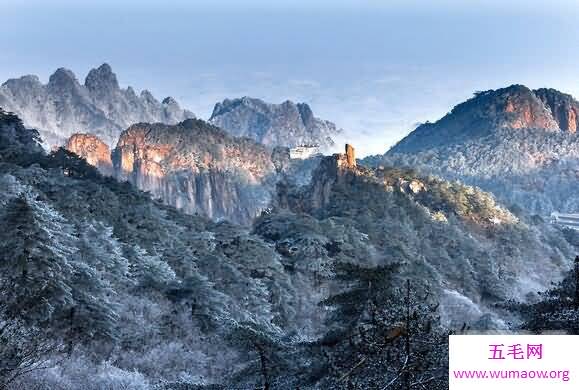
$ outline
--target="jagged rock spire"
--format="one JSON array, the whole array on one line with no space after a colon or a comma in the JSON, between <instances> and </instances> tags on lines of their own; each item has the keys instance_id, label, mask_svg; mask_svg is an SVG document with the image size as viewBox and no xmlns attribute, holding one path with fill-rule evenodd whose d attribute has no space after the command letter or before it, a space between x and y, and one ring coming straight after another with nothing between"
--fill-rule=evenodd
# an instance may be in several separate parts
<instances>
[{"instance_id":1,"label":"jagged rock spire","mask_svg":"<svg viewBox=\"0 0 579 390\"><path fill-rule=\"evenodd\" d=\"M94 91L105 90L110 91L119 90L119 84L116 75L112 70L111 65L104 63L96 69L92 69L88 74L85 80L85 85L89 90Z\"/></svg>"},{"instance_id":2,"label":"jagged rock spire","mask_svg":"<svg viewBox=\"0 0 579 390\"><path fill-rule=\"evenodd\" d=\"M194 116L191 112L180 108L175 99L166 99L162 104L147 91L138 96L133 88L120 88L118 80L110 65L105 63L89 71L83 86L71 70L60 68L51 75L47 85L42 84L36 76L27 76L9 80L0 86L0 105L18 115L26 126L38 129L47 149L63 145L74 132L89 133L97 136L110 147L115 145L121 132L132 124L142 122L176 124Z\"/></svg>"}]
</instances>

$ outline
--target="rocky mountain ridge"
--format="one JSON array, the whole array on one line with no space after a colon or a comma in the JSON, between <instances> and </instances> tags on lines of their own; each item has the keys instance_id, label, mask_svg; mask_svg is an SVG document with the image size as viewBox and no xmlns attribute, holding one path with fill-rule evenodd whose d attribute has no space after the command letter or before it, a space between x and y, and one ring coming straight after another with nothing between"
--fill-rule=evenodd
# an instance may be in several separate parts
<instances>
[{"instance_id":1,"label":"rocky mountain ridge","mask_svg":"<svg viewBox=\"0 0 579 390\"><path fill-rule=\"evenodd\" d=\"M450 144L456 144L473 138L487 136L500 129L542 129L548 132L563 132L574 134L577 128L577 112L579 112L579 103L571 96L552 89L542 89L532 90L522 85L513 85L502 89L477 92L474 97L454 107L450 113L434 123L426 123L419 126L410 134L398 143L391 149L391 153L408 153L412 151L419 151L427 147L443 146Z\"/></svg>"},{"instance_id":2,"label":"rocky mountain ridge","mask_svg":"<svg viewBox=\"0 0 579 390\"><path fill-rule=\"evenodd\" d=\"M244 97L236 99L227 99L215 105L213 112L209 121L213 124L220 127L237 137L248 137L260 143L270 146L296 147L303 145L318 145L322 150L334 146L333 138L341 132L332 122L315 117L309 105L305 103L295 103L288 100L280 104L270 104L256 98Z\"/></svg>"},{"instance_id":3,"label":"rocky mountain ridge","mask_svg":"<svg viewBox=\"0 0 579 390\"><path fill-rule=\"evenodd\" d=\"M105 63L89 72L83 84L80 83L73 72L64 68L59 68L51 75L47 84L42 84L37 76L28 75L15 79L10 79L0 86L0 107L17 114L27 126L38 129L47 147L62 146L68 137L75 133L90 133L96 135L112 148L122 131L132 124L142 122L157 122L175 124L189 118L194 118L194 114L181 108L175 100L169 97L160 102L154 98L150 92L145 89L138 95L131 86L124 89L120 87L116 76L109 65Z\"/></svg>"},{"instance_id":4,"label":"rocky mountain ridge","mask_svg":"<svg viewBox=\"0 0 579 390\"><path fill-rule=\"evenodd\" d=\"M374 166L412 166L423 172L436 174L451 180L459 180L494 193L505 204L547 217L551 212L579 212L579 199L577 181L579 174L579 135L576 131L579 103L571 96L552 89L532 90L519 84L507 88L477 93L472 99L458 105L447 115L435 123L427 123L420 126L382 156L367 158L365 162Z\"/></svg>"}]
</instances>

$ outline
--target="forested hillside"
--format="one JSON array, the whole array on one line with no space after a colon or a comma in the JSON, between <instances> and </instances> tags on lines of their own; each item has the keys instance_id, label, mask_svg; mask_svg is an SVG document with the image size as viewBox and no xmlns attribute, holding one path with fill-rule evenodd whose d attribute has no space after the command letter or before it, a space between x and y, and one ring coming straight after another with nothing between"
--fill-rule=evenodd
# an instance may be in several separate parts
<instances>
[{"instance_id":1,"label":"forested hillside","mask_svg":"<svg viewBox=\"0 0 579 390\"><path fill-rule=\"evenodd\" d=\"M356 165L352 155L336 155L322 158L309 185L299 185L291 174L278 184L276 199L250 228L181 213L127 184L100 175L96 169L63 148L46 155L39 146L36 132L25 128L17 117L0 111L0 297L0 386L9 389L256 389L327 389L388 387L447 389L446 336L452 330L502 328L520 320L517 312L496 305L513 300L527 302L570 269L573 249L559 232L539 220L520 219L496 203L491 195L472 188L398 169L370 169Z\"/></svg>"}]
</instances>

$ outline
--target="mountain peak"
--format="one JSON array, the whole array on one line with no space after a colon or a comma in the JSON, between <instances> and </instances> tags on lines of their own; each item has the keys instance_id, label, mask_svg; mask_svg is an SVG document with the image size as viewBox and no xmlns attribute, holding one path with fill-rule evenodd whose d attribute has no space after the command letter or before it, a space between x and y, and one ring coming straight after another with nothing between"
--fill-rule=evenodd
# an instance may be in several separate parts
<instances>
[{"instance_id":1,"label":"mountain peak","mask_svg":"<svg viewBox=\"0 0 579 390\"><path fill-rule=\"evenodd\" d=\"M311 126L314 122L315 118L314 117L313 112L310 107L307 103L297 103L297 108L299 112L302 119L302 121L306 127Z\"/></svg>"},{"instance_id":2,"label":"mountain peak","mask_svg":"<svg viewBox=\"0 0 579 390\"><path fill-rule=\"evenodd\" d=\"M158 102L151 92L149 90L145 89L143 90L142 90L140 94L140 98L145 101L151 103L158 103Z\"/></svg>"},{"instance_id":3,"label":"mountain peak","mask_svg":"<svg viewBox=\"0 0 579 390\"><path fill-rule=\"evenodd\" d=\"M178 105L177 101L173 98L169 96L170 97L167 97L162 100L162 104L167 105Z\"/></svg>"},{"instance_id":4,"label":"mountain peak","mask_svg":"<svg viewBox=\"0 0 579 390\"><path fill-rule=\"evenodd\" d=\"M532 214L547 215L554 211L571 213L577 212L579 203L577 196L577 163L579 159L579 147L578 122L579 104L572 96L550 88L532 90L522 85L514 85L501 89L475 93L473 98L456 106L451 112L435 123L427 123L420 126L387 152L383 159L378 159L377 164L413 166L420 170L454 180L458 180L492 191L507 205L517 205Z\"/></svg>"},{"instance_id":5,"label":"mountain peak","mask_svg":"<svg viewBox=\"0 0 579 390\"><path fill-rule=\"evenodd\" d=\"M21 84L28 85L40 85L41 83L37 75L24 75L19 78L15 79L9 79L1 85Z\"/></svg>"},{"instance_id":6,"label":"mountain peak","mask_svg":"<svg viewBox=\"0 0 579 390\"><path fill-rule=\"evenodd\" d=\"M56 70L49 78L48 86L59 86L74 85L79 83L74 73L70 70L66 68L61 67Z\"/></svg>"},{"instance_id":7,"label":"mountain peak","mask_svg":"<svg viewBox=\"0 0 579 390\"><path fill-rule=\"evenodd\" d=\"M466 102L475 102L484 104L485 100L503 106L503 112L513 115L505 121L502 127L515 128L537 128L575 132L578 126L577 115L579 111L579 103L569 94L564 93L552 88L543 88L532 90L524 85L516 84L505 88L476 93L474 98Z\"/></svg>"},{"instance_id":8,"label":"mountain peak","mask_svg":"<svg viewBox=\"0 0 579 390\"><path fill-rule=\"evenodd\" d=\"M36 76L28 76L7 80L0 88L0 105L20 116L26 126L38 129L46 147L60 146L75 132L95 134L111 147L117 140L121 132L133 123L144 122L154 122L174 124L195 116L189 111L181 109L174 99L165 99L165 103L161 104L146 90L137 96L133 88L120 89L117 77L109 64L105 63L88 72L84 85L80 84L73 72L65 68L59 68L50 77L48 84L42 84Z\"/></svg>"},{"instance_id":9,"label":"mountain peak","mask_svg":"<svg viewBox=\"0 0 579 390\"><path fill-rule=\"evenodd\" d=\"M109 90L118 90L119 86L117 78L110 65L104 62L102 65L95 69L91 69L88 74L85 80L85 85L90 91Z\"/></svg>"},{"instance_id":10,"label":"mountain peak","mask_svg":"<svg viewBox=\"0 0 579 390\"><path fill-rule=\"evenodd\" d=\"M290 99L278 104L267 103L260 99L245 96L237 99L225 99L221 102L216 104L210 119L210 122L226 130L235 136L249 137L265 145L274 146L294 147L302 145L316 145L325 147L334 145L332 138L339 131L333 123L315 117L309 105L302 103L294 103Z\"/></svg>"},{"instance_id":11,"label":"mountain peak","mask_svg":"<svg viewBox=\"0 0 579 390\"><path fill-rule=\"evenodd\" d=\"M515 84L504 88L479 92L475 92L474 97L454 107L450 113L434 123L425 123L417 128L393 148L397 151L405 152L422 150L422 145L433 147L459 143L475 138L486 136L500 129L540 129L552 132L575 132L578 126L579 103L569 95L565 94L553 89L543 89L533 90L523 85Z\"/></svg>"},{"instance_id":12,"label":"mountain peak","mask_svg":"<svg viewBox=\"0 0 579 390\"><path fill-rule=\"evenodd\" d=\"M166 202L189 213L199 213L215 219L227 218L243 224L248 223L262 211L270 201L272 187L271 176L275 170L269 149L250 140L232 137L221 129L199 119L188 119L175 125L139 123L131 126L121 134L112 158L115 175L121 180L128 180ZM174 188L168 192L165 188Z\"/></svg>"}]
</instances>

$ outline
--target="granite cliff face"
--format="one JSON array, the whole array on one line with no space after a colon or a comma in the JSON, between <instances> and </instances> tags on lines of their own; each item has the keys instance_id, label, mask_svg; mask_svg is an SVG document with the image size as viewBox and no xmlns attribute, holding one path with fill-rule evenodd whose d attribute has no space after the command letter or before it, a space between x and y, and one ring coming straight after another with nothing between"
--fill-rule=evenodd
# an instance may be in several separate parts
<instances>
[{"instance_id":1,"label":"granite cliff face","mask_svg":"<svg viewBox=\"0 0 579 390\"><path fill-rule=\"evenodd\" d=\"M238 139L230 136L222 130L200 120L190 119L173 126L169 125L140 123L131 126L121 134L116 147L111 154L106 145L91 135L75 135L67 142L67 148L82 157L105 173L112 163L112 175L120 180L128 181L157 198L190 214L200 214L216 220L225 219L246 225L269 205L277 174L284 168L280 157L263 146L246 139Z\"/></svg>"},{"instance_id":2,"label":"granite cliff face","mask_svg":"<svg viewBox=\"0 0 579 390\"><path fill-rule=\"evenodd\" d=\"M113 175L113 169L111 157L111 151L107 144L106 144L96 136L91 134L81 134L77 133L72 135L68 140L65 146L66 149L85 159L90 164L98 168L100 172L108 176Z\"/></svg>"},{"instance_id":3,"label":"granite cliff face","mask_svg":"<svg viewBox=\"0 0 579 390\"><path fill-rule=\"evenodd\" d=\"M549 110L561 130L571 133L576 133L579 122L578 114L579 110L579 103L571 95L562 93L554 89L541 88L534 91L535 95L542 101Z\"/></svg>"},{"instance_id":4,"label":"granite cliff face","mask_svg":"<svg viewBox=\"0 0 579 390\"><path fill-rule=\"evenodd\" d=\"M74 133L90 133L96 135L112 148L122 131L132 124L140 122L157 122L174 124L194 116L191 112L181 109L174 99L168 97L159 103L146 89L137 95L131 87L124 89L120 88L116 76L107 63L89 72L83 85L79 82L74 74L69 70L61 68L51 75L47 84L42 84L38 77L29 75L6 81L0 88L0 106L6 110L16 113L28 127L37 128L46 146L50 147L63 145L66 139Z\"/></svg>"},{"instance_id":5,"label":"granite cliff face","mask_svg":"<svg viewBox=\"0 0 579 390\"><path fill-rule=\"evenodd\" d=\"M288 101L278 104L270 104L258 99L244 97L237 99L227 99L215 105L210 122L226 130L235 136L248 137L268 146L279 146L294 147L302 145L318 145L323 149L334 145L333 137L341 131L331 122L314 117L311 107L304 103L295 103Z\"/></svg>"},{"instance_id":6,"label":"granite cliff face","mask_svg":"<svg viewBox=\"0 0 579 390\"><path fill-rule=\"evenodd\" d=\"M533 213L547 215L554 211L579 212L579 199L577 181L579 174L579 137L577 133L579 103L571 96L552 89L531 90L521 85L514 85L507 88L477 93L474 98L456 106L450 113L438 121L421 125L383 156L368 158L366 162L375 165L403 165L415 167L425 172L438 174L448 179L457 179L495 193L506 205L516 205Z\"/></svg>"}]
</instances>

